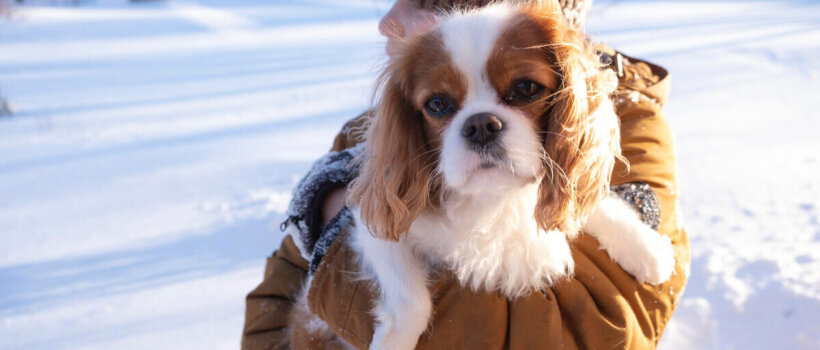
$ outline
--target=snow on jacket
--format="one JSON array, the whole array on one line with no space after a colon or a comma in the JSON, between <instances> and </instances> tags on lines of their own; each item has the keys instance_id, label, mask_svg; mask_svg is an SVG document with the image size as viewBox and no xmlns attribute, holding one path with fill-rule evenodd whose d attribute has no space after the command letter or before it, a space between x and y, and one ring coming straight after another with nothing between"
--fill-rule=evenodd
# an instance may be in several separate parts
<instances>
[{"instance_id":1,"label":"snow on jacket","mask_svg":"<svg viewBox=\"0 0 820 350\"><path fill-rule=\"evenodd\" d=\"M446 272L434 277L430 284L434 303L432 324L419 341L417 349L654 349L682 294L687 279L690 259L689 241L677 214L678 194L672 134L662 110L669 88L669 78L666 70L653 64L619 54L603 46L604 55L622 63L612 65L619 73L619 87L615 97L616 111L620 119L622 150L630 164L629 171L620 163L612 173L613 191L635 205L644 220L671 238L676 251L677 267L670 281L658 286L639 284L606 255L594 238L582 234L571 245L576 268L574 276L547 289L511 301L494 292L476 291L460 286L456 279ZM362 116L347 123L336 139L330 153L317 162L295 192L284 227L290 234L268 261L263 282L247 296L246 317L242 343L244 349L288 348L286 330L291 304L309 272L314 277L308 299L311 310L323 318L336 333L358 348L367 348L373 333L372 301L377 292L372 283L354 278L359 267L352 249L347 245L349 214L345 209L324 228L319 227L318 215L323 196L331 190L346 185L355 174L348 163L359 150ZM297 244L311 254L303 257Z\"/></svg>"}]
</instances>

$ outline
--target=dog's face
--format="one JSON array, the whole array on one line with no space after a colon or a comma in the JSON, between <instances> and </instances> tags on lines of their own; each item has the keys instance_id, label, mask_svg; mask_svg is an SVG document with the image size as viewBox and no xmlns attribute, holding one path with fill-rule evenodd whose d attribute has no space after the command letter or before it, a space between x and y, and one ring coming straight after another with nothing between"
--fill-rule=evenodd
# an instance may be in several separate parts
<instances>
[{"instance_id":1,"label":"dog's face","mask_svg":"<svg viewBox=\"0 0 820 350\"><path fill-rule=\"evenodd\" d=\"M467 194L497 192L537 181L544 175L546 155L541 131L545 131L551 95L559 88L556 60L552 52L543 48L551 42L550 33L543 33L539 23L527 17L509 18L513 14L503 12L489 18L477 15L458 17L443 23L436 33L428 36L411 49L420 50L408 54L426 59L425 66L413 65L410 74L410 103L422 114L421 123L429 148L440 150L438 169L445 189ZM495 36L495 40L477 39ZM478 27L484 33L476 33Z\"/></svg>"},{"instance_id":2,"label":"dog's face","mask_svg":"<svg viewBox=\"0 0 820 350\"><path fill-rule=\"evenodd\" d=\"M381 100L369 131L362 172L352 188L352 200L361 206L363 218L377 236L396 239L409 228L410 223L425 208L434 209L448 193L465 194L500 193L532 183L539 183L539 203L533 215L543 229L573 229L605 192L618 147L617 120L607 97L614 88L614 77L601 70L595 56L589 52L583 37L564 23L557 7L525 8L494 6L478 11L454 16L445 20L432 32L404 44L392 60L384 74Z\"/></svg>"}]
</instances>

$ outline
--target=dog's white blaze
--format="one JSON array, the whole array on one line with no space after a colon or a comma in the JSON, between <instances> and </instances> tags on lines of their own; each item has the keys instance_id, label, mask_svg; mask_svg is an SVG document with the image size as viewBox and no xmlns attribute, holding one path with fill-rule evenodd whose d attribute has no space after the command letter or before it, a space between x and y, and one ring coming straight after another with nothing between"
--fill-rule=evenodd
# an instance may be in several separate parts
<instances>
[{"instance_id":1,"label":"dog's white blaze","mask_svg":"<svg viewBox=\"0 0 820 350\"><path fill-rule=\"evenodd\" d=\"M453 61L468 81L467 100L476 99L496 99L495 93L490 85L486 75L485 66L498 38L516 12L511 10L509 6L501 5L495 5L479 12L474 12L452 18L440 26L444 45L450 54Z\"/></svg>"}]
</instances>

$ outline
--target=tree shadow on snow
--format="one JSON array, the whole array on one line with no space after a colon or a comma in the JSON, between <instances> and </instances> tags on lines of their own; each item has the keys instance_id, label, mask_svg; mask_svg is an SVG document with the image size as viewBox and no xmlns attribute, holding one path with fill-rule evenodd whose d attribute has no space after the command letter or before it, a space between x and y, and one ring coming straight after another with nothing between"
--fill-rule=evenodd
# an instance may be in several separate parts
<instances>
[{"instance_id":1,"label":"tree shadow on snow","mask_svg":"<svg viewBox=\"0 0 820 350\"><path fill-rule=\"evenodd\" d=\"M136 249L107 252L91 256L63 259L4 268L0 269L0 317L39 310L62 304L139 291L225 273L243 268L264 266L264 259L276 249L284 235L277 229L284 216L277 214L259 218L247 219L223 225L206 234L194 234L175 241Z\"/></svg>"}]
</instances>

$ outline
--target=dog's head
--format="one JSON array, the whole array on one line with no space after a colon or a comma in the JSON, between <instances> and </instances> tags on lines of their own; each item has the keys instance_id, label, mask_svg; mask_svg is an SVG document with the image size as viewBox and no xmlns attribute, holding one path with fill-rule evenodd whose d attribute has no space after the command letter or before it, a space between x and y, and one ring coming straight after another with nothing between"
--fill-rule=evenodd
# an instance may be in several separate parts
<instances>
[{"instance_id":1,"label":"dog's head","mask_svg":"<svg viewBox=\"0 0 820 350\"><path fill-rule=\"evenodd\" d=\"M435 210L449 193L465 194L500 193L530 184L540 183L534 218L543 230L557 229L572 233L607 191L615 158L620 154L617 118L609 98L616 85L614 73L604 70L582 34L574 30L565 22L557 5L551 3L540 7L517 7L497 5L444 18L432 32L405 42L391 60L382 76L377 109L369 127L361 172L351 189L350 200L361 208L361 217L375 235L395 241L408 230L413 220L425 209Z\"/></svg>"}]
</instances>

